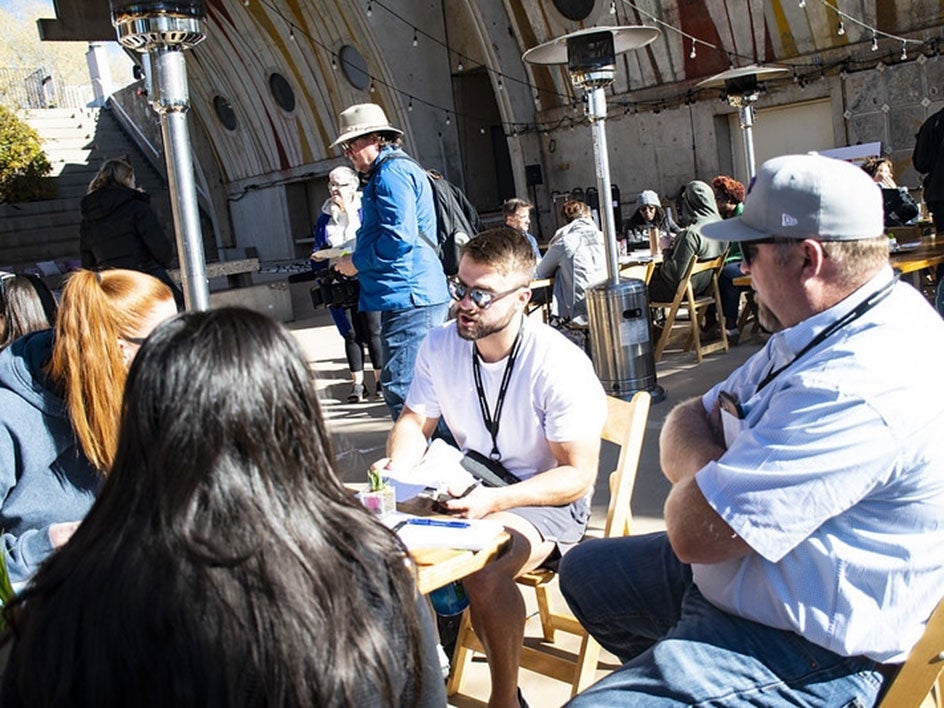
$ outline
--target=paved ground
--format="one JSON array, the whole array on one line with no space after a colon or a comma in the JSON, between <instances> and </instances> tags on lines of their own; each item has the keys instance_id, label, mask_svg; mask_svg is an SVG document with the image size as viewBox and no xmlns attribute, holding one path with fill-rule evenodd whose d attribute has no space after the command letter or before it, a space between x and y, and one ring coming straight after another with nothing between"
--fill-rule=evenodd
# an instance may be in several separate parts
<instances>
[{"instance_id":1,"label":"paved ground","mask_svg":"<svg viewBox=\"0 0 944 708\"><path fill-rule=\"evenodd\" d=\"M381 400L374 398L364 403L346 404L350 384L342 342L325 310L321 310L308 319L288 324L299 340L318 378L318 386L326 418L334 442L337 468L344 481L366 482L366 471L370 462L383 456L385 439L391 424L387 411ZM659 432L667 414L675 404L704 391L725 376L762 345L754 337L725 353L708 356L699 366L693 354L669 350L656 368L658 381L666 390L666 399L651 409L632 505L634 516L633 533L642 533L663 528L662 509L669 486L659 469L658 444ZM522 670L519 681L525 696L531 706L561 706L569 697L568 687L557 681ZM462 694L450 698L450 704L460 708L485 705L489 689L487 668L483 660L476 659L468 672ZM600 473L594 498L591 532L602 527L608 497L606 487L607 474ZM615 450L604 450L601 471L609 472L615 465ZM608 671L617 665L613 657L604 653L602 666ZM540 631L529 622L528 635L538 636Z\"/></svg>"}]
</instances>

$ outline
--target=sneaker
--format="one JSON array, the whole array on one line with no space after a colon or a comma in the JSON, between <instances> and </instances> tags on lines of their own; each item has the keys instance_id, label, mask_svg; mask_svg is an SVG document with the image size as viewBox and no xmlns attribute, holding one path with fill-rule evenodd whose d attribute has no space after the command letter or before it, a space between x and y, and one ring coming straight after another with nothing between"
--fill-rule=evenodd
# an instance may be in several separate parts
<instances>
[{"instance_id":1,"label":"sneaker","mask_svg":"<svg viewBox=\"0 0 944 708\"><path fill-rule=\"evenodd\" d=\"M356 403L366 401L366 392L364 384L354 384L352 388L351 392L347 398L347 403Z\"/></svg>"}]
</instances>

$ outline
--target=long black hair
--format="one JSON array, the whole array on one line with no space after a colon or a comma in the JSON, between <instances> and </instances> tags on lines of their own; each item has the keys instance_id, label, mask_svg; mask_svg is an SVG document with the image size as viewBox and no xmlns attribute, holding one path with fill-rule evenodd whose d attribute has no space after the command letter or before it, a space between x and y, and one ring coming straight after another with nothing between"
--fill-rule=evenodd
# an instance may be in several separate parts
<instances>
[{"instance_id":1,"label":"long black hair","mask_svg":"<svg viewBox=\"0 0 944 708\"><path fill-rule=\"evenodd\" d=\"M374 520L342 486L331 467L332 453L308 367L291 334L265 316L235 307L178 316L156 329L137 354L127 380L116 459L99 498L69 543L43 565L31 584L7 610L17 641L9 670L23 705L119 706L405 705L420 696L420 633L413 581L398 538Z\"/></svg>"}]
</instances>

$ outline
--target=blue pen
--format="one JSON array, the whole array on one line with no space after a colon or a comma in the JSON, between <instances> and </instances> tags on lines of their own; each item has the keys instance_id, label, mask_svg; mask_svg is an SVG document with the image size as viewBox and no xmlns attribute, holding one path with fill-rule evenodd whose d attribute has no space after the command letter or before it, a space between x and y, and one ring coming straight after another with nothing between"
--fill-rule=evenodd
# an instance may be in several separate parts
<instances>
[{"instance_id":1,"label":"blue pen","mask_svg":"<svg viewBox=\"0 0 944 708\"><path fill-rule=\"evenodd\" d=\"M450 528L469 528L470 524L462 521L443 520L428 518L411 518L405 523L412 525L432 526Z\"/></svg>"}]
</instances>

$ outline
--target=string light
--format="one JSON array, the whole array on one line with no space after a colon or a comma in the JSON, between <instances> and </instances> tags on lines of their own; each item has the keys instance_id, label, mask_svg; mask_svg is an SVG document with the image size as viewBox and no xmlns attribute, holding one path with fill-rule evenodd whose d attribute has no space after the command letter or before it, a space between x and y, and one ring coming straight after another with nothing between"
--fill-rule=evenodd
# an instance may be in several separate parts
<instances>
[{"instance_id":1,"label":"string light","mask_svg":"<svg viewBox=\"0 0 944 708\"><path fill-rule=\"evenodd\" d=\"M451 125L451 119L449 114L447 111L445 121L446 125Z\"/></svg>"},{"instance_id":2,"label":"string light","mask_svg":"<svg viewBox=\"0 0 944 708\"><path fill-rule=\"evenodd\" d=\"M457 71L461 72L464 70L464 66L462 61L460 57L457 66Z\"/></svg>"},{"instance_id":3,"label":"string light","mask_svg":"<svg viewBox=\"0 0 944 708\"><path fill-rule=\"evenodd\" d=\"M609 14L614 15L615 15L617 10L616 6L616 2L615 0L611 0L609 11Z\"/></svg>"},{"instance_id":4,"label":"string light","mask_svg":"<svg viewBox=\"0 0 944 708\"><path fill-rule=\"evenodd\" d=\"M413 48L418 46L418 37L417 30L414 28L412 43Z\"/></svg>"},{"instance_id":5,"label":"string light","mask_svg":"<svg viewBox=\"0 0 944 708\"><path fill-rule=\"evenodd\" d=\"M871 44L871 51L878 51L878 40L877 35L873 29Z\"/></svg>"},{"instance_id":6,"label":"string light","mask_svg":"<svg viewBox=\"0 0 944 708\"><path fill-rule=\"evenodd\" d=\"M332 69L337 70L338 66L337 55L333 54L332 55L332 59L331 61Z\"/></svg>"},{"instance_id":7,"label":"string light","mask_svg":"<svg viewBox=\"0 0 944 708\"><path fill-rule=\"evenodd\" d=\"M497 82L497 87L499 90L503 90L504 86L503 85L502 77L500 76L499 75Z\"/></svg>"},{"instance_id":8,"label":"string light","mask_svg":"<svg viewBox=\"0 0 944 708\"><path fill-rule=\"evenodd\" d=\"M799 0L798 7L802 9L806 7L806 0Z\"/></svg>"},{"instance_id":9,"label":"string light","mask_svg":"<svg viewBox=\"0 0 944 708\"><path fill-rule=\"evenodd\" d=\"M368 1L366 9L366 14L368 17L372 16L372 2Z\"/></svg>"},{"instance_id":10,"label":"string light","mask_svg":"<svg viewBox=\"0 0 944 708\"><path fill-rule=\"evenodd\" d=\"M901 54L900 58L902 61L906 61L908 57L907 52L907 47L905 42L902 42L901 50Z\"/></svg>"},{"instance_id":11,"label":"string light","mask_svg":"<svg viewBox=\"0 0 944 708\"><path fill-rule=\"evenodd\" d=\"M244 0L243 4L245 7L249 7L250 3L250 0Z\"/></svg>"},{"instance_id":12,"label":"string light","mask_svg":"<svg viewBox=\"0 0 944 708\"><path fill-rule=\"evenodd\" d=\"M374 81L371 81L369 88L370 93L375 93L376 89Z\"/></svg>"},{"instance_id":13,"label":"string light","mask_svg":"<svg viewBox=\"0 0 944 708\"><path fill-rule=\"evenodd\" d=\"M695 59L696 57L696 44L694 40L692 41L691 50L689 56L690 59Z\"/></svg>"},{"instance_id":14,"label":"string light","mask_svg":"<svg viewBox=\"0 0 944 708\"><path fill-rule=\"evenodd\" d=\"M296 42L296 38L294 32L294 26L290 24L290 33L289 37L292 42Z\"/></svg>"},{"instance_id":15,"label":"string light","mask_svg":"<svg viewBox=\"0 0 944 708\"><path fill-rule=\"evenodd\" d=\"M845 30L844 23L842 19L840 19L839 22L837 30L837 35L841 36L845 35Z\"/></svg>"},{"instance_id":16,"label":"string light","mask_svg":"<svg viewBox=\"0 0 944 708\"><path fill-rule=\"evenodd\" d=\"M407 108L409 112L413 112L413 102L412 95L409 99L409 100Z\"/></svg>"}]
</instances>

